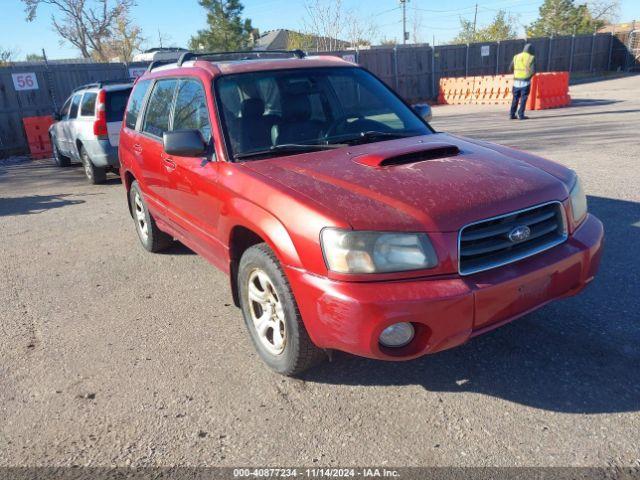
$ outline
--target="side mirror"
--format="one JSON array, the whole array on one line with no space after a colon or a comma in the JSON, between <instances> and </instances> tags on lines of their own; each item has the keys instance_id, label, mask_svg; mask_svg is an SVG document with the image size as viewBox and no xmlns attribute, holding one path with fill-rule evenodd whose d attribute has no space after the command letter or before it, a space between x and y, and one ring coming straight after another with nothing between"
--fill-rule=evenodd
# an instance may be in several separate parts
<instances>
[{"instance_id":1,"label":"side mirror","mask_svg":"<svg viewBox=\"0 0 640 480\"><path fill-rule=\"evenodd\" d=\"M164 132L163 137L163 142L164 150L167 154L171 155L187 157L200 157L205 155L207 151L207 146L199 130L177 130L175 131Z\"/></svg>"},{"instance_id":2,"label":"side mirror","mask_svg":"<svg viewBox=\"0 0 640 480\"><path fill-rule=\"evenodd\" d=\"M417 104L413 106L414 110L421 118L427 122L430 122L432 119L432 110L429 104Z\"/></svg>"},{"instance_id":3,"label":"side mirror","mask_svg":"<svg viewBox=\"0 0 640 480\"><path fill-rule=\"evenodd\" d=\"M56 121L60 121L62 118L62 114L59 112L54 112L52 115L53 120Z\"/></svg>"}]
</instances>

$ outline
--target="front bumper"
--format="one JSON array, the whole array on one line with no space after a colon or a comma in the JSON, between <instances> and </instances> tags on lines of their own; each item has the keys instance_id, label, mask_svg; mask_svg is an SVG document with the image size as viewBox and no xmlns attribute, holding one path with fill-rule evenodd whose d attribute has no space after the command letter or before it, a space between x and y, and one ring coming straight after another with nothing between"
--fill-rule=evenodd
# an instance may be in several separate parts
<instances>
[{"instance_id":1,"label":"front bumper","mask_svg":"<svg viewBox=\"0 0 640 480\"><path fill-rule=\"evenodd\" d=\"M603 240L603 225L596 217L589 215L582 225L562 244L542 253L506 266L464 277L455 275L437 278L365 283L335 281L292 268L286 270L303 319L311 339L318 347L340 350L366 357L390 360L405 360L457 346L476 336L498 327L532 311L553 300L573 295L581 291L594 277L599 265ZM409 345L396 349L383 348L377 341L383 329L396 322L413 322L417 335Z\"/></svg>"}]
</instances>

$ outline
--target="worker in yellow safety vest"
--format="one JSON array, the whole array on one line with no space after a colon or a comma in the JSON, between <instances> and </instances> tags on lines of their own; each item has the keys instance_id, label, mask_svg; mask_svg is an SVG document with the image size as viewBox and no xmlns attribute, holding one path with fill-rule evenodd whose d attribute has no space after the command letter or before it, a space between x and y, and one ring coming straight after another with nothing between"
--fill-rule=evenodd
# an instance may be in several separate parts
<instances>
[{"instance_id":1,"label":"worker in yellow safety vest","mask_svg":"<svg viewBox=\"0 0 640 480\"><path fill-rule=\"evenodd\" d=\"M530 90L531 79L535 73L535 59L533 45L527 43L521 53L515 55L511 63L510 68L514 73L514 82L512 91L513 95L510 112L510 119L516 119L516 109L519 120L524 120L529 118L525 116L525 109Z\"/></svg>"}]
</instances>

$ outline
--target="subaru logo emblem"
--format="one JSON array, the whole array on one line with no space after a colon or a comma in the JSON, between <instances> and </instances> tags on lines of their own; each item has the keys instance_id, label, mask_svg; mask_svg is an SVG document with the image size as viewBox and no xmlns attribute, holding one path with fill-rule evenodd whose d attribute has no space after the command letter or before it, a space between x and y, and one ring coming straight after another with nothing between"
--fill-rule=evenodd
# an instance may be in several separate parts
<instances>
[{"instance_id":1,"label":"subaru logo emblem","mask_svg":"<svg viewBox=\"0 0 640 480\"><path fill-rule=\"evenodd\" d=\"M509 240L513 243L519 243L524 241L528 239L531 235L531 231L529 227L525 225L515 227L509 232L508 236Z\"/></svg>"}]
</instances>

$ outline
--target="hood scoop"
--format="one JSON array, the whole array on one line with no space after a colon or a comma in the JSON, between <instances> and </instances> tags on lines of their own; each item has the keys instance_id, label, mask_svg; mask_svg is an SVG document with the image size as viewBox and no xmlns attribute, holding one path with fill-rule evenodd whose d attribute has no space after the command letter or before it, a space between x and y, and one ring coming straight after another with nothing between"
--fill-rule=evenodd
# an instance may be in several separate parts
<instances>
[{"instance_id":1,"label":"hood scoop","mask_svg":"<svg viewBox=\"0 0 640 480\"><path fill-rule=\"evenodd\" d=\"M356 157L354 161L360 164L373 167L387 167L411 164L419 162L455 156L461 153L460 149L456 146L452 144L437 142L432 143L426 143L413 146L411 150L400 153L396 155L372 154L367 154Z\"/></svg>"}]
</instances>

